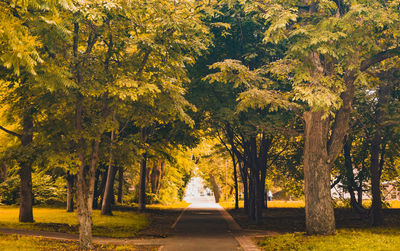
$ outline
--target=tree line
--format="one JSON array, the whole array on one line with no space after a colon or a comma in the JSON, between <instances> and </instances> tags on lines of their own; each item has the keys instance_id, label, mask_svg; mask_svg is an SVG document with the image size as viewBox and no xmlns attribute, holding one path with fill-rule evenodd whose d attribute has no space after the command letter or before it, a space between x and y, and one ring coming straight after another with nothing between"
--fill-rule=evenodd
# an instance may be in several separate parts
<instances>
[{"instance_id":1,"label":"tree line","mask_svg":"<svg viewBox=\"0 0 400 251\"><path fill-rule=\"evenodd\" d=\"M102 214L110 214L115 176L119 173L119 186L123 185L124 170L135 162L139 164L129 172L137 172L139 210L145 210L147 189L157 194L165 161L173 163L185 149L194 148L205 134L216 138L231 159L237 208L240 182L243 189L245 210L251 220L261 224L263 210L266 206L265 193L267 176L274 175L284 181L282 185L303 191L305 197L306 229L309 234L333 234L336 228L330 188L340 181L351 196L350 206L362 215L371 217L373 226L382 224L381 179L394 180L398 178L399 149L399 86L398 82L400 14L398 1L294 0L290 1L188 1L151 0L141 1L114 0L110 1L36 1L0 0L0 42L2 122L0 129L10 135L2 153L4 161L19 168L20 184L20 222L32 222L32 167L61 167L68 181L69 205L72 210L72 191L76 189L81 248L91 249L91 211L101 202ZM362 195L367 184L371 185L372 205L369 211L362 206ZM178 168L181 190L192 174L187 168ZM202 154L192 153L191 159L197 165Z\"/></svg>"}]
</instances>

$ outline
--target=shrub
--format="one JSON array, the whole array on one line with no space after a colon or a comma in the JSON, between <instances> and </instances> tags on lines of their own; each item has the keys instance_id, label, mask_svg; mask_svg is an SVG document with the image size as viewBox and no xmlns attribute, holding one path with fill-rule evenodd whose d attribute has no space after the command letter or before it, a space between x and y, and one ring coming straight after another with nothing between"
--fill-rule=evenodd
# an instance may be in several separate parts
<instances>
[{"instance_id":1,"label":"shrub","mask_svg":"<svg viewBox=\"0 0 400 251\"><path fill-rule=\"evenodd\" d=\"M33 173L32 176L32 181L34 201L34 205L64 205L66 201L66 180L62 177L54 178L49 175ZM0 184L0 203L8 205L19 204L19 192L20 180L18 176L11 176L5 181Z\"/></svg>"}]
</instances>

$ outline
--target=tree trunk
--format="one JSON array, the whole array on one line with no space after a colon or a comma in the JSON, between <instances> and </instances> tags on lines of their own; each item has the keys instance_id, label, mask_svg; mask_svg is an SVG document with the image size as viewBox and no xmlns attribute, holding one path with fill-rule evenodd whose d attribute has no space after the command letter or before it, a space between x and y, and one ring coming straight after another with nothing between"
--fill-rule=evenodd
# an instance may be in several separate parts
<instances>
[{"instance_id":1,"label":"tree trunk","mask_svg":"<svg viewBox=\"0 0 400 251\"><path fill-rule=\"evenodd\" d=\"M210 181L214 195L216 203L219 203L221 196L221 192L220 187L219 187L217 182L213 174L211 172L209 175L210 177Z\"/></svg>"},{"instance_id":2,"label":"tree trunk","mask_svg":"<svg viewBox=\"0 0 400 251\"><path fill-rule=\"evenodd\" d=\"M162 183L164 175L165 175L165 162L163 159L160 164L160 172L161 172L159 181L157 189L156 193L157 192L158 195L160 189L161 189L163 183Z\"/></svg>"},{"instance_id":3,"label":"tree trunk","mask_svg":"<svg viewBox=\"0 0 400 251\"><path fill-rule=\"evenodd\" d=\"M96 200L96 208L94 209L98 209L101 207L99 206L103 204L103 199L106 185L107 181L108 167L105 167L105 170L102 171L100 175L101 180L99 189L98 190Z\"/></svg>"},{"instance_id":4,"label":"tree trunk","mask_svg":"<svg viewBox=\"0 0 400 251\"><path fill-rule=\"evenodd\" d=\"M100 177L100 169L98 169L96 170L95 179L94 192L94 196L92 208L95 209L99 208L98 207L98 198L100 195L98 185Z\"/></svg>"},{"instance_id":5,"label":"tree trunk","mask_svg":"<svg viewBox=\"0 0 400 251\"><path fill-rule=\"evenodd\" d=\"M143 211L145 210L146 206L146 183L147 165L146 167L147 161L147 153L143 153L142 158L140 165L140 173L139 192L139 201L138 210L142 212Z\"/></svg>"},{"instance_id":6,"label":"tree trunk","mask_svg":"<svg viewBox=\"0 0 400 251\"><path fill-rule=\"evenodd\" d=\"M100 144L100 139L102 134L100 130L92 144L92 151L89 164L86 164L85 158L86 146L85 140L82 135L78 142L78 154L80 162L77 177L77 202L78 206L77 211L77 216L79 224L79 233L80 249L85 250L89 250L94 248L92 241L92 210L94 194L94 188L96 169ZM76 114L76 129L79 133L83 133L82 120L83 101L83 97L80 96L77 103Z\"/></svg>"},{"instance_id":7,"label":"tree trunk","mask_svg":"<svg viewBox=\"0 0 400 251\"><path fill-rule=\"evenodd\" d=\"M382 204L380 184L380 168L379 157L381 149L381 135L377 132L371 142L371 163L370 167L371 175L371 181L372 203L371 207L372 225L375 226L379 226L383 224L382 209Z\"/></svg>"},{"instance_id":8,"label":"tree trunk","mask_svg":"<svg viewBox=\"0 0 400 251\"><path fill-rule=\"evenodd\" d=\"M106 185L104 190L104 194L102 202L101 214L104 215L112 215L112 208L114 193L114 184L116 173L116 171L113 165L110 165L107 174L107 180Z\"/></svg>"},{"instance_id":9,"label":"tree trunk","mask_svg":"<svg viewBox=\"0 0 400 251\"><path fill-rule=\"evenodd\" d=\"M94 248L92 241L92 197L89 192L88 186L90 186L90 181L87 180L88 167L84 163L83 154L81 157L82 163L80 166L77 178L78 181L77 186L77 200L78 206L77 213L79 225L79 237L80 245L81 249L85 250L89 250Z\"/></svg>"},{"instance_id":10,"label":"tree trunk","mask_svg":"<svg viewBox=\"0 0 400 251\"><path fill-rule=\"evenodd\" d=\"M110 141L111 141L110 145L108 170L107 175L107 179L103 197L101 212L101 215L112 215L112 198L114 197L114 193L113 191L116 172L113 163L113 148L114 134L114 130L112 130L111 135Z\"/></svg>"},{"instance_id":11,"label":"tree trunk","mask_svg":"<svg viewBox=\"0 0 400 251\"><path fill-rule=\"evenodd\" d=\"M93 249L94 247L92 243L92 209L94 193L95 171L97 163L100 141L100 135L97 135L98 139L94 141L93 146L91 160L89 166L85 165L85 161L83 153L79 153L79 157L81 162L78 173L77 178L77 196L78 208L77 213L79 225L79 234L80 248L84 250Z\"/></svg>"},{"instance_id":12,"label":"tree trunk","mask_svg":"<svg viewBox=\"0 0 400 251\"><path fill-rule=\"evenodd\" d=\"M21 168L19 173L21 182L20 187L20 202L19 221L22 222L33 222L33 214L32 207L33 203L32 184L32 167L30 161L25 161L20 164Z\"/></svg>"},{"instance_id":13,"label":"tree trunk","mask_svg":"<svg viewBox=\"0 0 400 251\"><path fill-rule=\"evenodd\" d=\"M381 174L383 169L385 144L383 144L384 132L384 123L388 108L388 105L390 101L390 97L392 89L392 85L393 79L388 76L392 76L388 74L382 77L386 78L389 77L384 84L381 85L377 91L378 102L376 107L375 118L376 127L371 143L371 151L370 149L371 157L370 171L371 173L371 181L372 203L371 207L372 225L375 226L379 226L383 224L382 207L382 203L380 185Z\"/></svg>"},{"instance_id":14,"label":"tree trunk","mask_svg":"<svg viewBox=\"0 0 400 251\"><path fill-rule=\"evenodd\" d=\"M151 192L156 195L157 195L159 187L161 176L161 164L162 160L160 159L156 160L158 161L154 161L154 163L150 177L151 185Z\"/></svg>"},{"instance_id":15,"label":"tree trunk","mask_svg":"<svg viewBox=\"0 0 400 251\"><path fill-rule=\"evenodd\" d=\"M124 169L122 165L120 167L119 165L118 175L119 173L118 180L118 187L117 202L121 204L123 203L123 194L124 178Z\"/></svg>"},{"instance_id":16,"label":"tree trunk","mask_svg":"<svg viewBox=\"0 0 400 251\"><path fill-rule=\"evenodd\" d=\"M347 185L347 189L350 194L350 203L352 210L353 210L361 215L367 212L359 201L360 196L358 196L358 199L356 198L355 191L358 191L358 195L360 195L360 192L356 183L353 171L353 163L351 157L351 153L352 141L351 139L347 137L345 141L344 148L344 152L345 164L344 162ZM362 193L361 196L362 198Z\"/></svg>"},{"instance_id":17,"label":"tree trunk","mask_svg":"<svg viewBox=\"0 0 400 251\"><path fill-rule=\"evenodd\" d=\"M249 212L249 198L248 179L248 173L247 168L244 164L243 162L239 161L239 167L241 175L243 185L244 209L245 212L248 216Z\"/></svg>"},{"instance_id":18,"label":"tree trunk","mask_svg":"<svg viewBox=\"0 0 400 251\"><path fill-rule=\"evenodd\" d=\"M232 153L233 168L234 180L235 198L235 208L236 210L239 209L239 192L238 185L237 168L237 164L234 153L233 155Z\"/></svg>"},{"instance_id":19,"label":"tree trunk","mask_svg":"<svg viewBox=\"0 0 400 251\"><path fill-rule=\"evenodd\" d=\"M29 158L24 157L27 158L20 161L20 169L19 173L20 177L20 201L19 222L33 222L33 212L32 207L33 203L32 182L32 160L28 157ZM33 141L33 117L29 114L23 118L23 133L21 137L21 145L25 148L29 147Z\"/></svg>"},{"instance_id":20,"label":"tree trunk","mask_svg":"<svg viewBox=\"0 0 400 251\"><path fill-rule=\"evenodd\" d=\"M8 175L8 167L6 163L4 163L0 165L0 183L4 182L7 179Z\"/></svg>"},{"instance_id":21,"label":"tree trunk","mask_svg":"<svg viewBox=\"0 0 400 251\"><path fill-rule=\"evenodd\" d=\"M264 198L263 193L264 195L262 184L260 177L260 172L258 168L257 168L256 172L257 178L256 176L255 193L255 216L256 224L258 225L262 224L263 221L262 214L264 207Z\"/></svg>"},{"instance_id":22,"label":"tree trunk","mask_svg":"<svg viewBox=\"0 0 400 251\"><path fill-rule=\"evenodd\" d=\"M328 120L322 118L324 114L323 112L304 112L305 128L304 166L304 185L305 201L306 223L306 229L308 234L335 234L335 220L330 188L330 170L329 157L327 151Z\"/></svg>"},{"instance_id":23,"label":"tree trunk","mask_svg":"<svg viewBox=\"0 0 400 251\"><path fill-rule=\"evenodd\" d=\"M261 195L260 195L262 199L262 208L267 208L267 203L265 198L266 198L265 188L266 180L266 168L262 168L261 173L260 187L260 191Z\"/></svg>"},{"instance_id":24,"label":"tree trunk","mask_svg":"<svg viewBox=\"0 0 400 251\"><path fill-rule=\"evenodd\" d=\"M73 212L74 210L74 186L75 176L70 174L68 171L67 176L67 207L66 211L69 212Z\"/></svg>"},{"instance_id":25,"label":"tree trunk","mask_svg":"<svg viewBox=\"0 0 400 251\"><path fill-rule=\"evenodd\" d=\"M254 190L255 185L254 174L251 172L254 172L254 170L250 170L249 181L249 211L248 216L251 221L254 221L256 216L255 215L255 188Z\"/></svg>"}]
</instances>

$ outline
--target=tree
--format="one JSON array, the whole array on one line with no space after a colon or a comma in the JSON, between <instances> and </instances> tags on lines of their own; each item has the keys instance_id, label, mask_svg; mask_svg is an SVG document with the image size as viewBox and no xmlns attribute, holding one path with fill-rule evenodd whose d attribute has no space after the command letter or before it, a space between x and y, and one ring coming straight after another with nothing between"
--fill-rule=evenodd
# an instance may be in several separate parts
<instances>
[{"instance_id":1,"label":"tree","mask_svg":"<svg viewBox=\"0 0 400 251\"><path fill-rule=\"evenodd\" d=\"M2 76L0 84L10 86L11 91L18 93L29 103L30 95L30 91L35 90L40 90L40 78L43 71L46 71L46 66L42 66L47 52L40 40L42 33L39 31L48 30L53 16L55 5L59 2L50 2L44 1L38 2L34 0L21 2L17 1L10 3L6 2L0 3L0 30L1 50L0 57ZM0 129L9 134L15 136L19 139L24 150L25 154L19 158L21 184L20 195L20 215L19 220L22 222L33 222L32 205L32 166L34 159L32 146L34 130L34 116L37 112L36 107L27 105L24 109L19 110L20 121L22 129L20 133L11 131L0 125ZM31 30L31 26L37 28ZM47 20L47 22L42 22L42 20ZM37 101L39 99L32 98ZM32 86L33 89L28 89Z\"/></svg>"},{"instance_id":2,"label":"tree","mask_svg":"<svg viewBox=\"0 0 400 251\"><path fill-rule=\"evenodd\" d=\"M330 170L343 146L343 140L348 131L350 116L356 84L362 82L362 77L369 68L384 60L397 55L398 49L392 35L398 31L398 18L397 11L390 5L375 2L363 1L352 3L341 1L311 1L307 3L303 1L273 1L266 3L256 3L256 8L262 9L261 13L266 17L268 27L265 33L265 41L274 43L291 41L285 60L276 62L274 72L278 74L286 71L292 79L294 98L308 104L303 116L305 124L304 171L306 206L306 225L308 234L333 234L335 230L334 214L330 194ZM354 23L355 18L361 21ZM372 31L375 36L370 36Z\"/></svg>"}]
</instances>

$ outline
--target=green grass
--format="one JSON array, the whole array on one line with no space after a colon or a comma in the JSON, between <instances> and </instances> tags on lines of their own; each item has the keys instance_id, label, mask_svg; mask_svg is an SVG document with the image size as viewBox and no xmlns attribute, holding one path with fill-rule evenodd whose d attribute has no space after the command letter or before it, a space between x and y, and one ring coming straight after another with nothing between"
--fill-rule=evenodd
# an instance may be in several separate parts
<instances>
[{"instance_id":1,"label":"green grass","mask_svg":"<svg viewBox=\"0 0 400 251\"><path fill-rule=\"evenodd\" d=\"M381 250L399 250L400 244L400 230L393 228L374 228L370 229L344 229L338 230L336 235L328 236L308 236L302 233L287 234L267 237L259 238L257 243L265 250L316 250L320 251L337 250L358 250L363 251L372 250L376 251Z\"/></svg>"},{"instance_id":2,"label":"green grass","mask_svg":"<svg viewBox=\"0 0 400 251\"><path fill-rule=\"evenodd\" d=\"M288 201L277 200L273 201L268 201L267 204L268 208L304 208L305 202L303 201ZM220 202L219 204L226 209L233 209L235 205L235 203L233 202L228 202L224 201L226 202ZM244 207L244 201L239 201L239 207L242 208Z\"/></svg>"},{"instance_id":3,"label":"green grass","mask_svg":"<svg viewBox=\"0 0 400 251\"><path fill-rule=\"evenodd\" d=\"M19 223L18 220L19 211L18 207L2 206L0 208L0 227L14 228L35 230L52 231L71 233L78 233L78 223L76 213L67 213L65 209L49 208L34 208L33 211L35 223ZM112 216L101 216L99 210L93 210L93 235L111 237L133 237L137 235L138 231L145 228L150 224L146 214L140 214L136 212L130 211L123 212L119 211L114 211Z\"/></svg>"},{"instance_id":4,"label":"green grass","mask_svg":"<svg viewBox=\"0 0 400 251\"><path fill-rule=\"evenodd\" d=\"M10 235L0 234L0 250L14 251L17 250L25 251L38 250L45 250L43 251L52 250L62 251L73 250L79 250L79 245L77 241L63 241L47 239L46 238L34 237L15 235ZM96 250L152 250L158 250L154 247L152 248L150 247L146 249L136 247L132 245L125 245L121 246L117 245L99 245L95 245Z\"/></svg>"},{"instance_id":5,"label":"green grass","mask_svg":"<svg viewBox=\"0 0 400 251\"><path fill-rule=\"evenodd\" d=\"M170 204L152 204L145 206L149 209L160 210L172 210L185 208L191 204L184 201L180 201L182 202L178 202Z\"/></svg>"}]
</instances>

